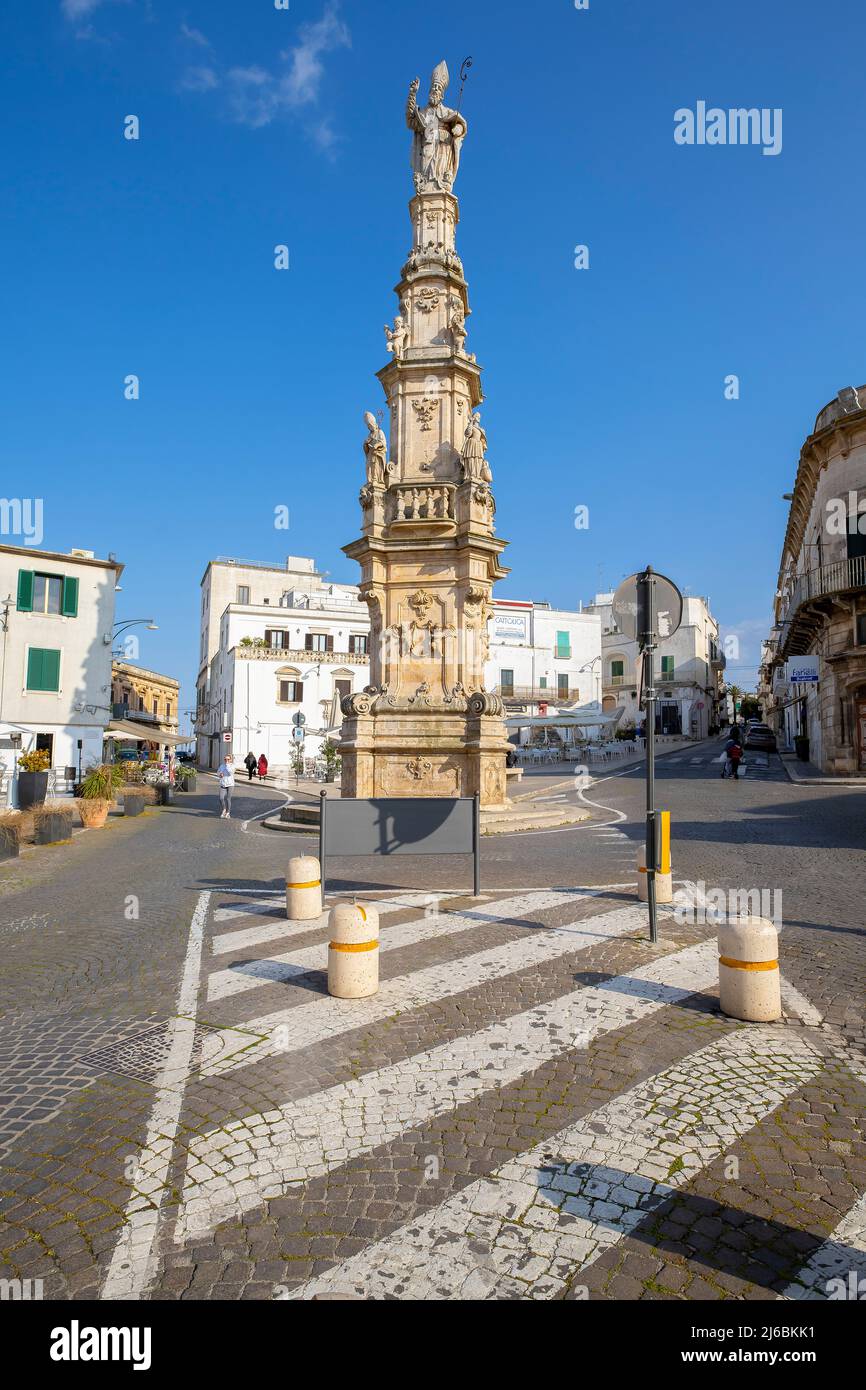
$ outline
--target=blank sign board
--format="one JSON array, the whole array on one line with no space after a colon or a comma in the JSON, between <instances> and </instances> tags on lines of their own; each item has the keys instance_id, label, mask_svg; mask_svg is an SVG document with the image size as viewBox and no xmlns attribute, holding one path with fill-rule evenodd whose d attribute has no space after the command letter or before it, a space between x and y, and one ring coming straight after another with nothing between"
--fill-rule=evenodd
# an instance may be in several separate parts
<instances>
[{"instance_id":1,"label":"blank sign board","mask_svg":"<svg viewBox=\"0 0 866 1390\"><path fill-rule=\"evenodd\" d=\"M333 855L353 857L396 854L429 855L472 854L474 859L474 890L477 896L480 890L479 832L479 798L408 798L332 799L322 794L319 845L322 883L324 888L327 860Z\"/></svg>"}]
</instances>

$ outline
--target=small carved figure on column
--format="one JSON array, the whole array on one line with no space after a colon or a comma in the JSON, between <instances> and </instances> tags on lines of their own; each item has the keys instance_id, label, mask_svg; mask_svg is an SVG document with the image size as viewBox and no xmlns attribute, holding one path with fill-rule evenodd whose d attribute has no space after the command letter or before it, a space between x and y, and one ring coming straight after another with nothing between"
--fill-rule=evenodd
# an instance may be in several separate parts
<instances>
[{"instance_id":1,"label":"small carved figure on column","mask_svg":"<svg viewBox=\"0 0 866 1390\"><path fill-rule=\"evenodd\" d=\"M396 315L393 330L385 324L384 329L387 341L387 350L394 355L395 360L401 359L407 347L409 334L407 325L402 315Z\"/></svg>"},{"instance_id":2,"label":"small carved figure on column","mask_svg":"<svg viewBox=\"0 0 866 1390\"><path fill-rule=\"evenodd\" d=\"M372 413L365 412L364 419L368 429L368 434L363 444L366 463L367 483L374 485L385 485L389 468L387 461L387 442L383 431Z\"/></svg>"},{"instance_id":3,"label":"small carved figure on column","mask_svg":"<svg viewBox=\"0 0 866 1390\"><path fill-rule=\"evenodd\" d=\"M487 447L486 433L482 428L479 411L471 415L466 427L462 457L464 478L469 480L490 483L492 482L492 474L485 456Z\"/></svg>"},{"instance_id":4,"label":"small carved figure on column","mask_svg":"<svg viewBox=\"0 0 866 1390\"><path fill-rule=\"evenodd\" d=\"M463 353L467 333L464 314L461 307L457 307L452 314L450 321L450 326L455 353Z\"/></svg>"}]
</instances>

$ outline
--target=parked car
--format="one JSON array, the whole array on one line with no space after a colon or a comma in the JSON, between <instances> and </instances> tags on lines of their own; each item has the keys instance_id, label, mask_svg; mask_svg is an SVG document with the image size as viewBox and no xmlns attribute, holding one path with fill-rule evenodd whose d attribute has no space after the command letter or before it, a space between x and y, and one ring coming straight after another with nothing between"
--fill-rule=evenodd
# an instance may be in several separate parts
<instances>
[{"instance_id":1,"label":"parked car","mask_svg":"<svg viewBox=\"0 0 866 1390\"><path fill-rule=\"evenodd\" d=\"M116 760L122 762L146 762L148 757L147 751L134 748L124 747L117 750Z\"/></svg>"},{"instance_id":2,"label":"parked car","mask_svg":"<svg viewBox=\"0 0 866 1390\"><path fill-rule=\"evenodd\" d=\"M757 724L748 728L746 733L745 750L753 749L764 751L776 751L776 738L774 733L767 725Z\"/></svg>"},{"instance_id":3,"label":"parked car","mask_svg":"<svg viewBox=\"0 0 866 1390\"><path fill-rule=\"evenodd\" d=\"M176 762L186 764L191 766L195 766L196 758L194 752L184 751L178 751L176 755Z\"/></svg>"}]
</instances>

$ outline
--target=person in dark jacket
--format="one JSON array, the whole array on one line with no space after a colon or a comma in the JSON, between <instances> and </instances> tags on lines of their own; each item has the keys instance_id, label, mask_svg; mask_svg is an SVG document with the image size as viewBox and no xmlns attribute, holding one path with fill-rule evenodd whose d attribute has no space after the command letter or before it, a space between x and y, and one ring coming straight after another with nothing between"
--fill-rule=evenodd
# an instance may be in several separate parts
<instances>
[{"instance_id":1,"label":"person in dark jacket","mask_svg":"<svg viewBox=\"0 0 866 1390\"><path fill-rule=\"evenodd\" d=\"M250 751L249 750L244 760L244 765L246 766L248 773L248 780L252 781L257 768L257 761L255 755Z\"/></svg>"},{"instance_id":2,"label":"person in dark jacket","mask_svg":"<svg viewBox=\"0 0 866 1390\"><path fill-rule=\"evenodd\" d=\"M260 780L262 780L266 777L268 769L268 761L265 755L261 754L258 760L258 775Z\"/></svg>"}]
</instances>

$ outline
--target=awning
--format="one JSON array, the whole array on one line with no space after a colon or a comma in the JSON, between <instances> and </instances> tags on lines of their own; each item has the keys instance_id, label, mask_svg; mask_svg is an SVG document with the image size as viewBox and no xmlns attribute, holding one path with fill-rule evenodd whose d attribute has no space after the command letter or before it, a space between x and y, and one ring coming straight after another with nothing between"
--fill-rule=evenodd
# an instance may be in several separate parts
<instances>
[{"instance_id":1,"label":"awning","mask_svg":"<svg viewBox=\"0 0 866 1390\"><path fill-rule=\"evenodd\" d=\"M574 708L562 710L557 713L543 716L537 715L518 715L509 717L504 721L507 728L516 729L527 727L608 728L615 726L620 720L625 712L625 706L619 706L614 710L602 712L596 708Z\"/></svg>"},{"instance_id":2,"label":"awning","mask_svg":"<svg viewBox=\"0 0 866 1390\"><path fill-rule=\"evenodd\" d=\"M133 721L115 720L109 722L104 738L114 737L117 741L145 741L168 746L174 746L192 741L192 736L176 734L161 730L158 726L141 724L137 724Z\"/></svg>"}]
</instances>

